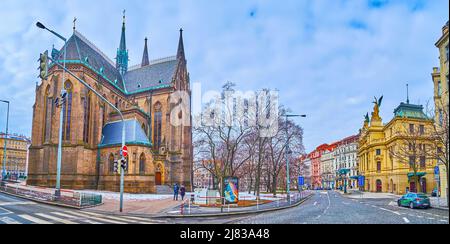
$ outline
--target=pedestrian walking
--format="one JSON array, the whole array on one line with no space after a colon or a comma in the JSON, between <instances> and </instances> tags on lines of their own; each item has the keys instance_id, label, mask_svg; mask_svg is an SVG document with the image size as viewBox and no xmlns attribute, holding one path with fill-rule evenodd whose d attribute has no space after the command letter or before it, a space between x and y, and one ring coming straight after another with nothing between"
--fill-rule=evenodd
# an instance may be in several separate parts
<instances>
[{"instance_id":1,"label":"pedestrian walking","mask_svg":"<svg viewBox=\"0 0 450 244\"><path fill-rule=\"evenodd\" d=\"M184 185L182 185L180 189L180 194L183 202L186 193L186 189Z\"/></svg>"},{"instance_id":2,"label":"pedestrian walking","mask_svg":"<svg viewBox=\"0 0 450 244\"><path fill-rule=\"evenodd\" d=\"M174 200L178 201L179 187L177 183L174 185L173 191L174 189L174 199L172 200L176 201Z\"/></svg>"}]
</instances>

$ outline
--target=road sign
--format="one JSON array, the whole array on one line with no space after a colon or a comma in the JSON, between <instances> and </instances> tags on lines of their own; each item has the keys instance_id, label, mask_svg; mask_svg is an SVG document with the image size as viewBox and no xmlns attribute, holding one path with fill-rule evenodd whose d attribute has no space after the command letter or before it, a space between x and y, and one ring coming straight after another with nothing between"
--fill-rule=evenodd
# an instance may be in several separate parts
<instances>
[{"instance_id":1,"label":"road sign","mask_svg":"<svg viewBox=\"0 0 450 244\"><path fill-rule=\"evenodd\" d=\"M364 187L365 181L365 177L363 176L359 176L358 179L358 184L360 187Z\"/></svg>"},{"instance_id":2,"label":"road sign","mask_svg":"<svg viewBox=\"0 0 450 244\"><path fill-rule=\"evenodd\" d=\"M304 184L304 177L300 176L298 178L298 184L301 186L305 185Z\"/></svg>"},{"instance_id":3,"label":"road sign","mask_svg":"<svg viewBox=\"0 0 450 244\"><path fill-rule=\"evenodd\" d=\"M434 173L435 175L439 175L440 171L439 166L436 166L434 169Z\"/></svg>"},{"instance_id":4,"label":"road sign","mask_svg":"<svg viewBox=\"0 0 450 244\"><path fill-rule=\"evenodd\" d=\"M123 157L127 157L128 153L128 149L126 145L124 147L123 145L122 152Z\"/></svg>"}]
</instances>

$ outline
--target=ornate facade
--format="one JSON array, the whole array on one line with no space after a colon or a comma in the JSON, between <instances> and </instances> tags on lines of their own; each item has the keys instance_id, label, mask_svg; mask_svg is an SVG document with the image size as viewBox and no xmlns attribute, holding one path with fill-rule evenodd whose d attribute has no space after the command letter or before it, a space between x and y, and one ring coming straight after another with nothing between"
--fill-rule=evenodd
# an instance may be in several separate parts
<instances>
[{"instance_id":1,"label":"ornate facade","mask_svg":"<svg viewBox=\"0 0 450 244\"><path fill-rule=\"evenodd\" d=\"M177 183L190 187L191 183L192 155L192 137L190 123L177 124L171 123L175 117L183 121L191 121L190 111L179 110L181 104L190 104L191 93L183 40L181 29L176 56L150 61L146 37L141 64L130 67L125 32L126 28L124 15L120 44L114 62L74 28L73 35L66 41L67 56L64 61L64 47L59 50L53 49L51 57L61 63L65 62L69 70L82 79L122 112L126 126L126 144L128 148L128 170L125 175L125 191L132 193L152 193L157 191L158 185L170 185ZM32 144L30 148L30 155L28 184L50 187L55 186L59 122L60 109L63 109L63 139L61 188L80 189L92 189L114 191L119 191L119 175L113 171L114 161L120 158L122 123L117 112L67 73L62 83L62 70L52 62L49 67L48 78L42 81L36 88L36 99L33 109ZM62 106L55 106L55 100L59 97L63 82L67 94L65 102ZM171 96L181 91L185 96Z\"/></svg>"}]
</instances>

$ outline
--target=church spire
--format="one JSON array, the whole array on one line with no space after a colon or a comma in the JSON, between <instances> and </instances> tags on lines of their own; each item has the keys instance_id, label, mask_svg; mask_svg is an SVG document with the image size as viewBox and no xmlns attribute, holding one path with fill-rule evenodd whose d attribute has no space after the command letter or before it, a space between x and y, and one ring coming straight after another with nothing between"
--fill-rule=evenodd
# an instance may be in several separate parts
<instances>
[{"instance_id":1,"label":"church spire","mask_svg":"<svg viewBox=\"0 0 450 244\"><path fill-rule=\"evenodd\" d=\"M149 65L149 61L148 50L147 43L148 39L146 36L145 41L145 43L143 56L141 66L142 67Z\"/></svg>"},{"instance_id":2,"label":"church spire","mask_svg":"<svg viewBox=\"0 0 450 244\"><path fill-rule=\"evenodd\" d=\"M126 48L126 44L125 25L125 9L123 12L123 20L121 38L119 48L117 52L116 61L116 67L123 76L128 70L128 51Z\"/></svg>"},{"instance_id":3,"label":"church spire","mask_svg":"<svg viewBox=\"0 0 450 244\"><path fill-rule=\"evenodd\" d=\"M177 59L180 60L180 59L184 61L185 59L184 45L183 38L183 29L180 29L180 34L178 48L177 55Z\"/></svg>"}]
</instances>

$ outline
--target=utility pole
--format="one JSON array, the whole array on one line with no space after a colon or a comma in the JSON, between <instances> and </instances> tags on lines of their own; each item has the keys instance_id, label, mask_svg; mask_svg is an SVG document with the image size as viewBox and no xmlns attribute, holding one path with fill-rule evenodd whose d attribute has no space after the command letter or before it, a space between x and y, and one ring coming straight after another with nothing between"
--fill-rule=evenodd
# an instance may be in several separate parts
<instances>
[{"instance_id":1,"label":"utility pole","mask_svg":"<svg viewBox=\"0 0 450 244\"><path fill-rule=\"evenodd\" d=\"M7 113L6 128L6 132L4 140L4 152L3 157L2 174L2 183L5 179L6 175L6 169L7 151L7 144L8 134L9 116L9 110L10 102L5 100L0 100L0 102L6 103L7 105Z\"/></svg>"}]
</instances>

